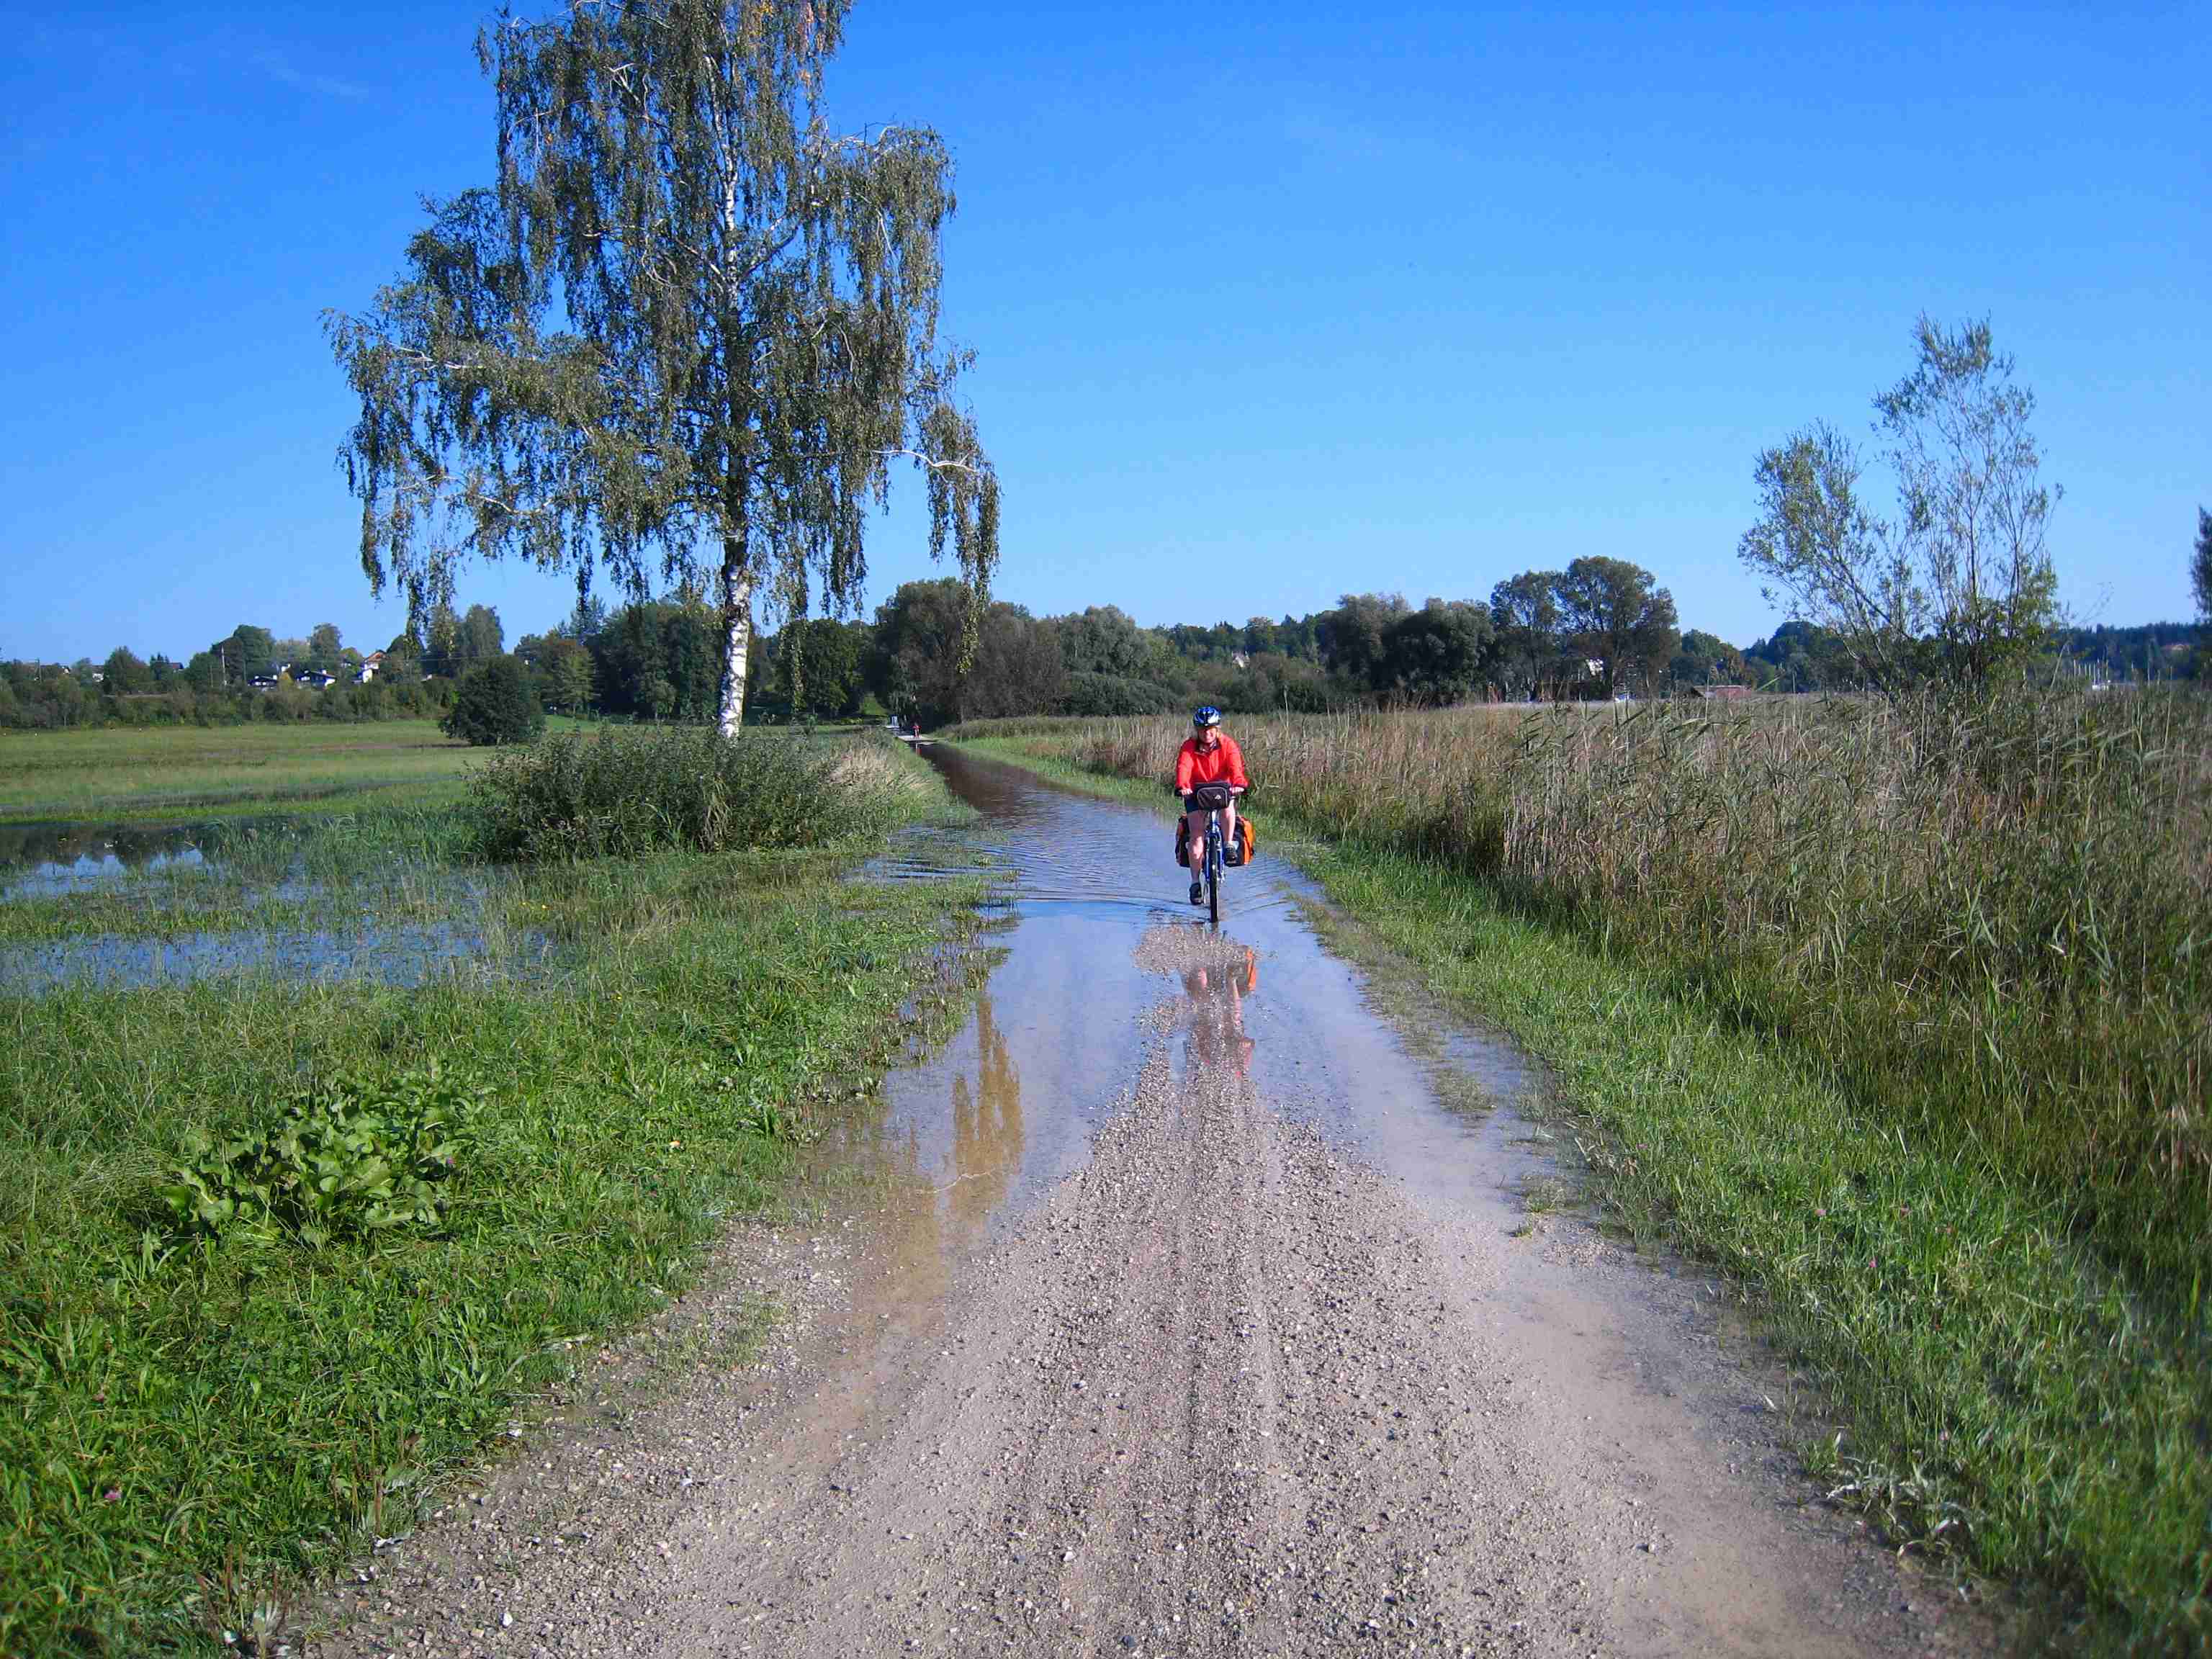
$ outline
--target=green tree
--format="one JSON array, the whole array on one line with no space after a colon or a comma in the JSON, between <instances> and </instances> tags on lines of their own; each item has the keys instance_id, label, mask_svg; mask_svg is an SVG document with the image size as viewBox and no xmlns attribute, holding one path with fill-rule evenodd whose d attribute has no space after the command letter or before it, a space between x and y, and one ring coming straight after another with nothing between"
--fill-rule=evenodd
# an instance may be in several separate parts
<instances>
[{"instance_id":1,"label":"green tree","mask_svg":"<svg viewBox=\"0 0 2212 1659\"><path fill-rule=\"evenodd\" d=\"M960 675L969 611L969 594L957 580L941 580L903 583L878 611L876 619L879 681L874 688L887 708L933 726L958 717Z\"/></svg>"},{"instance_id":2,"label":"green tree","mask_svg":"<svg viewBox=\"0 0 2212 1659\"><path fill-rule=\"evenodd\" d=\"M1572 648L1601 663L1601 689L1608 696L1622 685L1648 694L1654 687L1680 642L1675 608L1668 591L1656 586L1652 574L1627 561L1594 555L1572 561L1559 579L1556 590L1561 625Z\"/></svg>"},{"instance_id":3,"label":"green tree","mask_svg":"<svg viewBox=\"0 0 2212 1659\"><path fill-rule=\"evenodd\" d=\"M427 676L453 678L462 672L460 619L451 605L441 599L432 603L422 621L420 655L422 672Z\"/></svg>"},{"instance_id":4,"label":"green tree","mask_svg":"<svg viewBox=\"0 0 2212 1659\"><path fill-rule=\"evenodd\" d=\"M510 656L498 656L470 670L459 681L453 708L441 724L446 733L479 747L526 741L543 729L544 715L520 662Z\"/></svg>"},{"instance_id":5,"label":"green tree","mask_svg":"<svg viewBox=\"0 0 2212 1659\"><path fill-rule=\"evenodd\" d=\"M421 681L425 672L421 647L411 632L404 631L393 637L386 648L377 677L378 682L396 684L410 684Z\"/></svg>"},{"instance_id":6,"label":"green tree","mask_svg":"<svg viewBox=\"0 0 2212 1659\"><path fill-rule=\"evenodd\" d=\"M590 712L596 693L594 665L590 652L578 641L557 635L544 642L537 665L544 683L544 699L550 707L574 716Z\"/></svg>"},{"instance_id":7,"label":"green tree","mask_svg":"<svg viewBox=\"0 0 2212 1659\"><path fill-rule=\"evenodd\" d=\"M1322 616L1316 628L1321 659L1328 669L1371 690L1388 688L1386 637L1392 625L1409 613L1409 607L1401 594L1363 593L1341 595L1337 609Z\"/></svg>"},{"instance_id":8,"label":"green tree","mask_svg":"<svg viewBox=\"0 0 2212 1659\"><path fill-rule=\"evenodd\" d=\"M1032 617L1025 608L1000 602L989 607L971 661L958 680L955 714L961 719L1052 713L1056 709L1066 689L1066 678L1057 629Z\"/></svg>"},{"instance_id":9,"label":"green tree","mask_svg":"<svg viewBox=\"0 0 2212 1659\"><path fill-rule=\"evenodd\" d=\"M1533 700L1546 678L1552 673L1564 650L1558 597L1559 572L1527 572L1498 583L1491 592L1489 606L1494 636L1492 660L1500 687L1509 698Z\"/></svg>"},{"instance_id":10,"label":"green tree","mask_svg":"<svg viewBox=\"0 0 2212 1659\"><path fill-rule=\"evenodd\" d=\"M1143 679L1153 663L1153 643L1138 624L1117 606L1090 606L1082 612L1049 619L1058 633L1060 653L1066 672L1075 674L1094 674L1128 679Z\"/></svg>"},{"instance_id":11,"label":"green tree","mask_svg":"<svg viewBox=\"0 0 2212 1659\"><path fill-rule=\"evenodd\" d=\"M998 487L954 386L963 356L937 345L941 228L954 206L948 152L933 131L904 125L857 137L832 134L823 116L823 70L841 43L849 0L645 0L611 6L574 1L544 22L501 18L478 42L497 100L497 185L437 204L409 248L407 272L362 317L330 319L331 342L360 404L343 459L363 510L361 556L373 588L396 580L417 611L449 594L459 555L516 556L587 579L600 566L639 593L656 569L714 589L719 605L721 727L734 732L742 714L755 589L804 616L811 587L840 608L857 598L866 576L863 527L896 459L914 460L926 478L935 556L951 541L969 586L982 591L997 557Z\"/></svg>"},{"instance_id":12,"label":"green tree","mask_svg":"<svg viewBox=\"0 0 2212 1659\"><path fill-rule=\"evenodd\" d=\"M103 692L110 696L120 696L141 694L153 690L153 677L149 665L126 647L118 647L110 654L102 665L100 684Z\"/></svg>"},{"instance_id":13,"label":"green tree","mask_svg":"<svg viewBox=\"0 0 2212 1659\"><path fill-rule=\"evenodd\" d=\"M1431 598L1424 606L1392 623L1384 635L1382 672L1392 690L1411 702L1424 706L1447 706L1464 700L1481 684L1493 636L1488 611L1484 605Z\"/></svg>"},{"instance_id":14,"label":"green tree","mask_svg":"<svg viewBox=\"0 0 2212 1659\"><path fill-rule=\"evenodd\" d=\"M455 635L454 653L460 672L505 653L503 628L495 609L481 605L472 605L460 619Z\"/></svg>"},{"instance_id":15,"label":"green tree","mask_svg":"<svg viewBox=\"0 0 2212 1659\"><path fill-rule=\"evenodd\" d=\"M1668 665L1667 677L1678 685L1686 687L1719 684L1741 684L1746 672L1745 653L1720 637L1703 630L1691 629L1682 635L1680 645Z\"/></svg>"},{"instance_id":16,"label":"green tree","mask_svg":"<svg viewBox=\"0 0 2212 1659\"><path fill-rule=\"evenodd\" d=\"M269 630L241 623L228 637L210 647L222 665L226 684L238 685L273 673L275 659L275 639Z\"/></svg>"},{"instance_id":17,"label":"green tree","mask_svg":"<svg viewBox=\"0 0 2212 1659\"><path fill-rule=\"evenodd\" d=\"M778 636L778 664L784 703L793 714L830 720L848 715L858 708L865 690L866 658L871 642L866 625L818 617L793 622Z\"/></svg>"},{"instance_id":18,"label":"green tree","mask_svg":"<svg viewBox=\"0 0 2212 1659\"><path fill-rule=\"evenodd\" d=\"M2047 546L2047 518L2063 492L2039 483L2040 452L2028 424L2035 403L2030 389L2013 384L2014 359L1996 350L1986 319L1947 331L1923 314L1915 327L1918 361L1912 372L1874 401L1899 507L1894 522L1877 519L1858 499L1863 465L1856 445L1821 422L1759 455L1754 471L1762 512L1738 546L1741 561L1760 577L1767 598L1844 639L1864 677L1891 695L1929 670L1973 682L2045 647L2057 620L2057 579Z\"/></svg>"},{"instance_id":19,"label":"green tree","mask_svg":"<svg viewBox=\"0 0 2212 1659\"><path fill-rule=\"evenodd\" d=\"M343 647L340 629L333 623L325 623L313 628L308 637L305 666L324 672L337 673L343 664Z\"/></svg>"},{"instance_id":20,"label":"green tree","mask_svg":"<svg viewBox=\"0 0 2212 1659\"><path fill-rule=\"evenodd\" d=\"M2201 623L2212 628L2212 514L2199 507L2198 526L2191 570L2192 584Z\"/></svg>"}]
</instances>

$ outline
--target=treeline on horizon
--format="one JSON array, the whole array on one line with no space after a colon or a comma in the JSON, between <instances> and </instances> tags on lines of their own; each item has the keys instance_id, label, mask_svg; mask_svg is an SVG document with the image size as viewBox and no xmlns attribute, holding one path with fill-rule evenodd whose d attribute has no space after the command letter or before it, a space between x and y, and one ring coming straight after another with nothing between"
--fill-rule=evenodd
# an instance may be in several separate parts
<instances>
[{"instance_id":1,"label":"treeline on horizon","mask_svg":"<svg viewBox=\"0 0 2212 1659\"><path fill-rule=\"evenodd\" d=\"M1726 685L1790 691L1856 690L1859 671L1841 635L1800 620L1742 649L1704 629L1680 630L1671 595L1631 562L1592 556L1558 572L1527 572L1496 584L1486 600L1430 599L1417 607L1396 593L1347 593L1331 609L1276 619L1144 628L1115 605L1043 617L1004 600L982 605L963 664L973 596L953 579L905 583L866 620L806 619L757 639L752 654L749 721L900 717L927 724L1020 714L1154 714L1208 701L1232 713L1401 705L1684 695ZM365 655L325 623L295 639L248 624L183 660L118 648L100 664L0 663L0 727L439 717L449 712L458 678L509 653L495 609L434 610L426 624ZM704 722L716 712L720 647L714 612L700 594L682 592L610 609L589 597L554 629L518 640L514 651L540 705L558 714ZM2075 672L2122 683L2181 677L2193 671L2196 623L2057 629L2048 657Z\"/></svg>"}]
</instances>

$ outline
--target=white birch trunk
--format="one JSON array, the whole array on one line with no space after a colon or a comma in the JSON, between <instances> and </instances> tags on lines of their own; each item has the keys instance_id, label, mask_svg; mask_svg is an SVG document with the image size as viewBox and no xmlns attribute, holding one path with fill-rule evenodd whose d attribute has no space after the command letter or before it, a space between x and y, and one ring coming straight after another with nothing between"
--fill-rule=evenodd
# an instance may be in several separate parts
<instances>
[{"instance_id":1,"label":"white birch trunk","mask_svg":"<svg viewBox=\"0 0 2212 1659\"><path fill-rule=\"evenodd\" d=\"M751 623L750 602L752 585L741 561L726 557L723 571L724 585L723 620L725 633L720 704L720 729L725 738L736 738L741 726L747 675L747 663Z\"/></svg>"}]
</instances>

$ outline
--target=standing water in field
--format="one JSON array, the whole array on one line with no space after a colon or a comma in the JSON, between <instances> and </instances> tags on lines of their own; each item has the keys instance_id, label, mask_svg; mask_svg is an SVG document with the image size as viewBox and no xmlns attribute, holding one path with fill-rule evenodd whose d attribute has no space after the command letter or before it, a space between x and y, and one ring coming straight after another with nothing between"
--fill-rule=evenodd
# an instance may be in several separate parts
<instances>
[{"instance_id":1,"label":"standing water in field","mask_svg":"<svg viewBox=\"0 0 2212 1659\"><path fill-rule=\"evenodd\" d=\"M33 823L0 826L0 994L44 994L70 985L114 989L259 974L296 981L363 981L408 987L453 972L535 975L549 965L552 946L540 934L506 930L497 915L501 883L484 872L465 872L364 836L359 821L270 817L194 824Z\"/></svg>"},{"instance_id":2,"label":"standing water in field","mask_svg":"<svg viewBox=\"0 0 2212 1659\"><path fill-rule=\"evenodd\" d=\"M113 884L133 873L201 869L219 832L210 826L34 823L0 825L0 902L89 890Z\"/></svg>"}]
</instances>

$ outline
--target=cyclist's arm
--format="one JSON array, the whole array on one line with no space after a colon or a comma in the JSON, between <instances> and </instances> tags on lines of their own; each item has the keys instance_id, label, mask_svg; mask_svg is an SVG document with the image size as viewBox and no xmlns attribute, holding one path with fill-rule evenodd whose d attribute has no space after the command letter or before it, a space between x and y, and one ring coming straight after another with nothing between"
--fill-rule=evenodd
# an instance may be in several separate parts
<instances>
[{"instance_id":1,"label":"cyclist's arm","mask_svg":"<svg viewBox=\"0 0 2212 1659\"><path fill-rule=\"evenodd\" d=\"M1240 748L1237 746L1233 739L1224 738L1224 743L1228 750L1229 781L1238 789L1247 789L1250 786L1245 770Z\"/></svg>"},{"instance_id":2,"label":"cyclist's arm","mask_svg":"<svg viewBox=\"0 0 2212 1659\"><path fill-rule=\"evenodd\" d=\"M1174 787L1176 793L1188 795L1191 788L1194 757L1190 744L1187 740L1179 751L1176 763Z\"/></svg>"}]
</instances>

